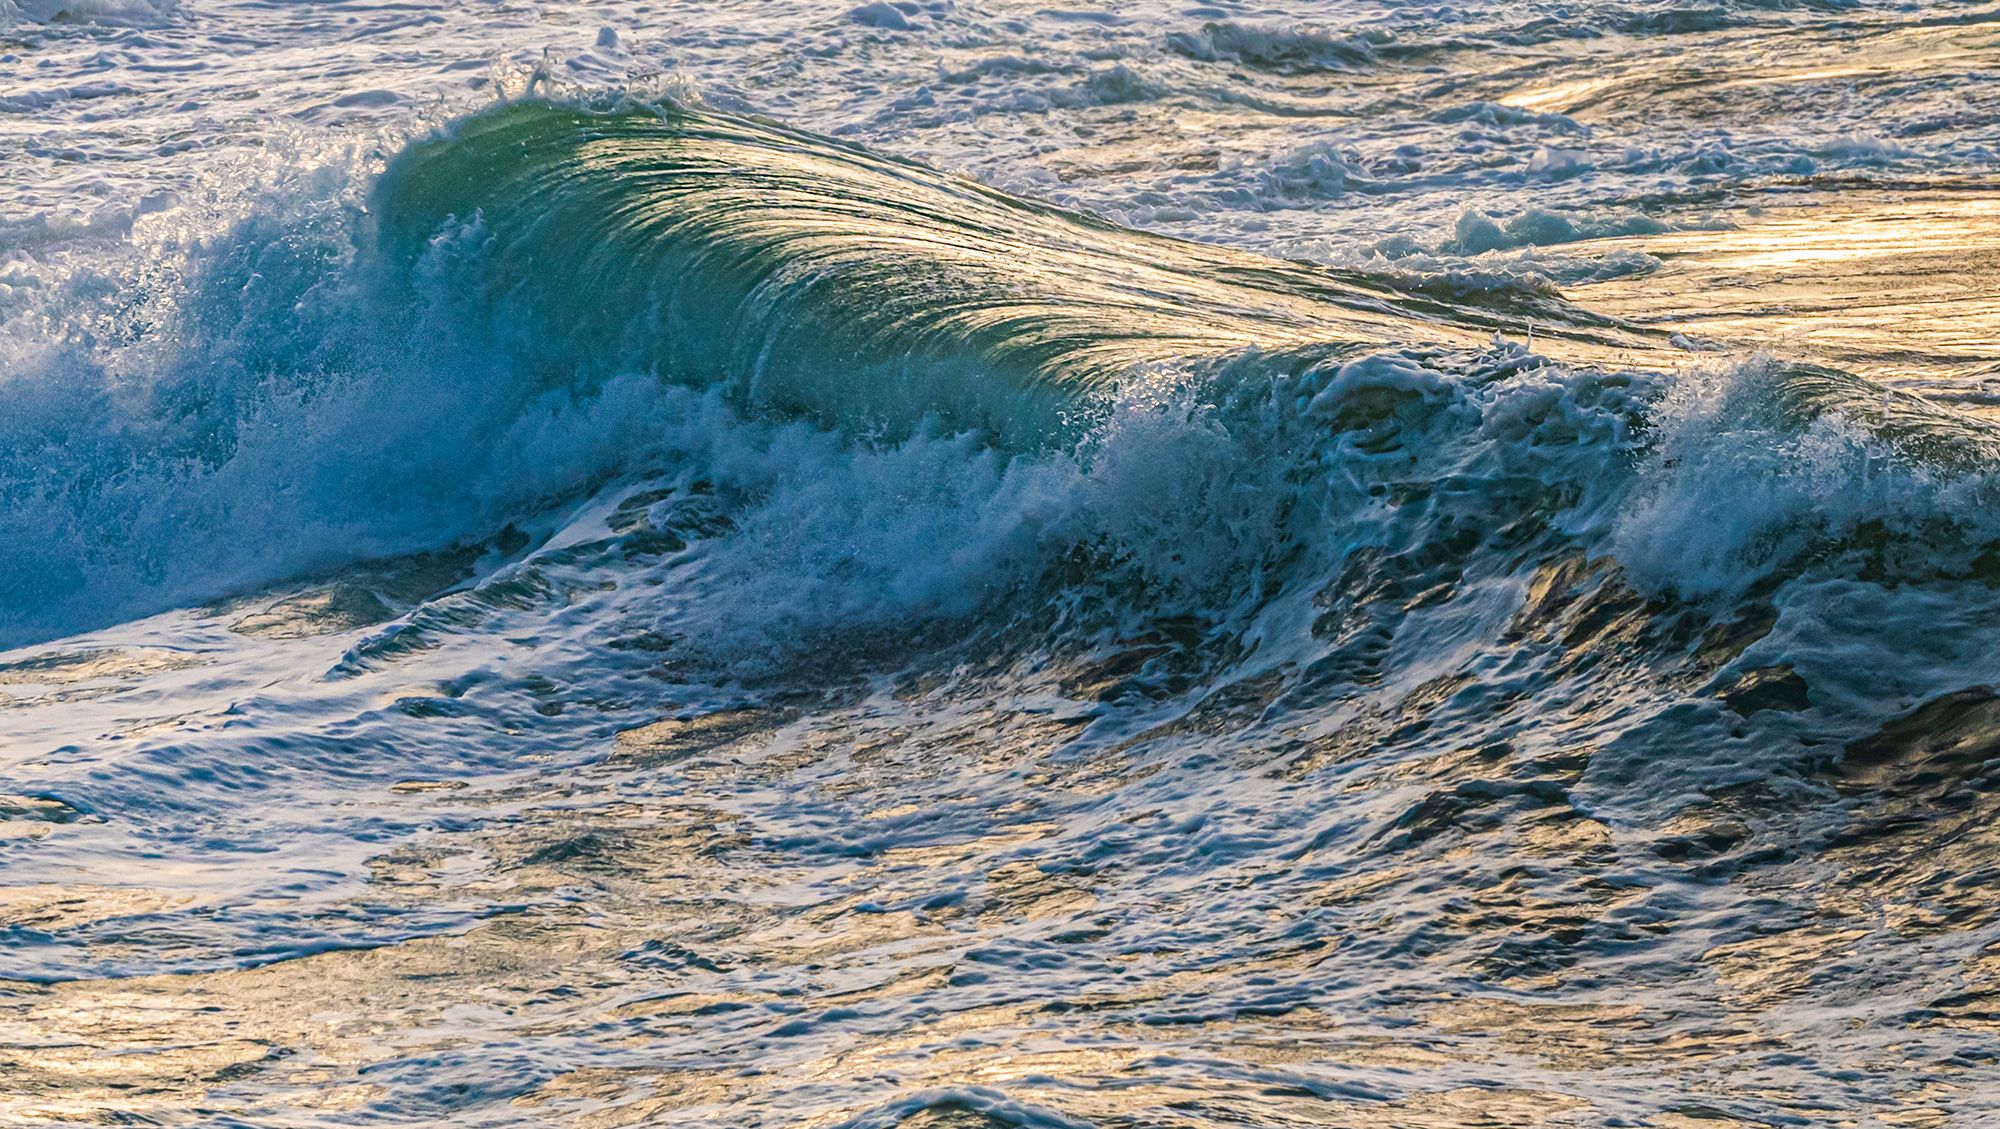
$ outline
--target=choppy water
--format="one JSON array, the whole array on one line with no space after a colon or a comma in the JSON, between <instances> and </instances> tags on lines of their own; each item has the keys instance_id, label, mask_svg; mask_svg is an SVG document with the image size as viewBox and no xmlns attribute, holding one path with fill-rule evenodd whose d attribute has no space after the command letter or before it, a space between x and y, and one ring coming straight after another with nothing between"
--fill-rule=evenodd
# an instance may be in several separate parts
<instances>
[{"instance_id":1,"label":"choppy water","mask_svg":"<svg viewBox=\"0 0 2000 1129\"><path fill-rule=\"evenodd\" d=\"M1399 1126L1983 1125L2000 1121L2000 424L2000 6L1832 1L1476 5L852 3L361 4L0 0L0 1005L0 1120L174 1125Z\"/></svg>"}]
</instances>

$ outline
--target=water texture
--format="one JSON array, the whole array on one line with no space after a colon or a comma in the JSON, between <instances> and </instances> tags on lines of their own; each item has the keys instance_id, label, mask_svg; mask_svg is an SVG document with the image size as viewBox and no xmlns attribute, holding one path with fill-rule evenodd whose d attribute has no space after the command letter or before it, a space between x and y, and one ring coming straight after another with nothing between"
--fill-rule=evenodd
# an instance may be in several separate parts
<instances>
[{"instance_id":1,"label":"water texture","mask_svg":"<svg viewBox=\"0 0 2000 1129\"><path fill-rule=\"evenodd\" d=\"M673 3L396 5L0 0L0 1121L211 1126L1980 1126L2000 1119L2000 775L2000 292L2000 7L1952 2L1356 4Z\"/></svg>"}]
</instances>

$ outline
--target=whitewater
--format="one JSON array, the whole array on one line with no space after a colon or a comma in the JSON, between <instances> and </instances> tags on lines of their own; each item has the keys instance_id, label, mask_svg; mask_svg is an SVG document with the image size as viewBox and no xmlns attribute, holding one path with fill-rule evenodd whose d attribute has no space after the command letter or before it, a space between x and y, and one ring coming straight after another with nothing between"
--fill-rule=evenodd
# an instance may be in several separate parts
<instances>
[{"instance_id":1,"label":"whitewater","mask_svg":"<svg viewBox=\"0 0 2000 1129\"><path fill-rule=\"evenodd\" d=\"M11 1124L953 1127L1982 1126L2000 1119L2000 6L1981 0L1239 2L277 3L242 0L0 0L0 1122Z\"/></svg>"}]
</instances>

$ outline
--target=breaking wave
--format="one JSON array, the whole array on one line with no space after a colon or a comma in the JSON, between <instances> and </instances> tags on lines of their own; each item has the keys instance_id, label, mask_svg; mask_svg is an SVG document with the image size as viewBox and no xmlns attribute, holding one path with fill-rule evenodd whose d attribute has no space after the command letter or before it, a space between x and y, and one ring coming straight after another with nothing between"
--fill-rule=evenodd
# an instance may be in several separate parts
<instances>
[{"instance_id":1,"label":"breaking wave","mask_svg":"<svg viewBox=\"0 0 2000 1129\"><path fill-rule=\"evenodd\" d=\"M17 645L375 557L455 546L505 559L501 530L525 530L577 559L583 499L626 499L600 544L652 593L624 610L657 628L654 644L738 678L809 655L934 636L988 648L1027 636L1057 650L1170 623L1208 643L1194 678L1283 667L1296 695L1352 695L1473 641L1493 647L1530 630L1539 604L1623 606L1639 626L1599 643L1680 688L1712 678L1757 637L1719 658L1702 633L1820 583L1983 584L2000 552L1990 513L1996 440L1982 424L1841 374L1760 359L1672 374L1617 359L1662 355L1653 333L1589 315L1548 292L1427 287L1405 277L1314 268L1138 233L763 122L668 105L610 108L516 101L406 144L378 174L261 204L222 231L184 241L184 268L155 280L150 296L21 350L0 393L0 638ZM1399 623L1463 615L1407 653ZM1504 591L1516 621L1483 612Z\"/></svg>"}]
</instances>

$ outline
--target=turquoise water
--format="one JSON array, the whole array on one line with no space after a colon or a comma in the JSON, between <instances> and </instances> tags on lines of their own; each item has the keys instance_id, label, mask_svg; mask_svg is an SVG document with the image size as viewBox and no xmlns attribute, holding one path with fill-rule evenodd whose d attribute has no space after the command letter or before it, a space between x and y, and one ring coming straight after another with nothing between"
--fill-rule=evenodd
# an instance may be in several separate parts
<instances>
[{"instance_id":1,"label":"turquoise water","mask_svg":"<svg viewBox=\"0 0 2000 1129\"><path fill-rule=\"evenodd\" d=\"M1055 9L996 5L488 7L0 4L0 936L0 1117L170 1124L1254 1125L1977 1124L1994 1113L1991 802L1996 596L1988 210L1990 7L1803 5Z\"/></svg>"}]
</instances>

